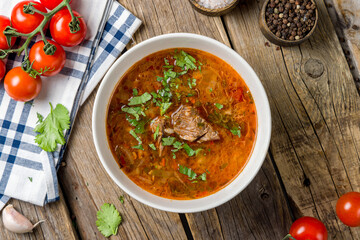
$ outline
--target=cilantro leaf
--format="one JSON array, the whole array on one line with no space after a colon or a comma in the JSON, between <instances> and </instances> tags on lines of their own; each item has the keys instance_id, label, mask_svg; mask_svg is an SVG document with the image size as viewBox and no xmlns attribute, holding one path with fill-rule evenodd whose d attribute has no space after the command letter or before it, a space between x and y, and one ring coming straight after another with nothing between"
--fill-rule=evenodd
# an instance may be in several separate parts
<instances>
[{"instance_id":1,"label":"cilantro leaf","mask_svg":"<svg viewBox=\"0 0 360 240\"><path fill-rule=\"evenodd\" d=\"M156 130L154 134L154 140L156 140L159 134L159 125L157 125Z\"/></svg>"},{"instance_id":2,"label":"cilantro leaf","mask_svg":"<svg viewBox=\"0 0 360 240\"><path fill-rule=\"evenodd\" d=\"M133 96L137 96L138 95L138 91L135 87L133 90Z\"/></svg>"},{"instance_id":3,"label":"cilantro leaf","mask_svg":"<svg viewBox=\"0 0 360 240\"><path fill-rule=\"evenodd\" d=\"M223 105L218 103L215 103L215 105L220 111L223 107Z\"/></svg>"},{"instance_id":4,"label":"cilantro leaf","mask_svg":"<svg viewBox=\"0 0 360 240\"><path fill-rule=\"evenodd\" d=\"M173 144L175 140L175 137L169 137L165 138L162 138L163 144L163 146L169 146Z\"/></svg>"},{"instance_id":5,"label":"cilantro leaf","mask_svg":"<svg viewBox=\"0 0 360 240\"><path fill-rule=\"evenodd\" d=\"M183 146L184 149L188 155L188 156L192 157L191 156L195 155L196 152L187 144L185 143Z\"/></svg>"},{"instance_id":6,"label":"cilantro leaf","mask_svg":"<svg viewBox=\"0 0 360 240\"><path fill-rule=\"evenodd\" d=\"M118 230L118 226L119 226L122 220L121 216L113 204L110 204L106 203L101 206L101 208L97 213L97 218L96 225L98 229L105 237L109 237L112 235L116 235Z\"/></svg>"},{"instance_id":7,"label":"cilantro leaf","mask_svg":"<svg viewBox=\"0 0 360 240\"><path fill-rule=\"evenodd\" d=\"M147 145L152 149L156 151L156 148L154 144L152 143Z\"/></svg>"},{"instance_id":8,"label":"cilantro leaf","mask_svg":"<svg viewBox=\"0 0 360 240\"><path fill-rule=\"evenodd\" d=\"M240 139L241 135L240 127L236 127L230 130L232 134L238 136Z\"/></svg>"},{"instance_id":9,"label":"cilantro leaf","mask_svg":"<svg viewBox=\"0 0 360 240\"><path fill-rule=\"evenodd\" d=\"M143 146L140 144L139 145L133 146L132 147L132 148L142 150L144 150Z\"/></svg>"},{"instance_id":10,"label":"cilantro leaf","mask_svg":"<svg viewBox=\"0 0 360 240\"><path fill-rule=\"evenodd\" d=\"M206 181L206 173L202 173L202 174L198 176L198 179L204 181Z\"/></svg>"},{"instance_id":11,"label":"cilantro leaf","mask_svg":"<svg viewBox=\"0 0 360 240\"><path fill-rule=\"evenodd\" d=\"M121 196L119 196L119 200L123 205L124 203L124 198L121 194Z\"/></svg>"},{"instance_id":12,"label":"cilantro leaf","mask_svg":"<svg viewBox=\"0 0 360 240\"><path fill-rule=\"evenodd\" d=\"M142 144L142 139L141 141L140 137L138 137L134 131L135 130L130 130L129 133L137 140L139 144Z\"/></svg>"},{"instance_id":13,"label":"cilantro leaf","mask_svg":"<svg viewBox=\"0 0 360 240\"><path fill-rule=\"evenodd\" d=\"M168 102L166 103L161 103L160 108L160 113L161 115L165 114L165 113L169 108L172 104L173 103Z\"/></svg>"},{"instance_id":14,"label":"cilantro leaf","mask_svg":"<svg viewBox=\"0 0 360 240\"><path fill-rule=\"evenodd\" d=\"M141 107L125 107L125 106L121 108L122 111L132 115L136 118L137 122L138 121L140 117L140 115L145 116L146 116Z\"/></svg>"},{"instance_id":15,"label":"cilantro leaf","mask_svg":"<svg viewBox=\"0 0 360 240\"><path fill-rule=\"evenodd\" d=\"M191 170L193 169L188 168L185 166L179 165L179 171L180 173L188 176L189 178L189 180L194 180L197 176L197 174L193 171Z\"/></svg>"},{"instance_id":16,"label":"cilantro leaf","mask_svg":"<svg viewBox=\"0 0 360 240\"><path fill-rule=\"evenodd\" d=\"M139 96L132 97L129 101L129 106L137 105L145 103L150 100L151 100L152 96L147 92L146 91L143 95Z\"/></svg>"},{"instance_id":17,"label":"cilantro leaf","mask_svg":"<svg viewBox=\"0 0 360 240\"><path fill-rule=\"evenodd\" d=\"M48 152L52 152L56 150L57 144L65 145L64 135L63 131L69 129L70 123L70 119L69 112L66 107L60 104L56 105L55 110L50 102L49 103L51 108L49 115L35 127L34 131L39 133L35 138L35 142L44 150Z\"/></svg>"}]
</instances>

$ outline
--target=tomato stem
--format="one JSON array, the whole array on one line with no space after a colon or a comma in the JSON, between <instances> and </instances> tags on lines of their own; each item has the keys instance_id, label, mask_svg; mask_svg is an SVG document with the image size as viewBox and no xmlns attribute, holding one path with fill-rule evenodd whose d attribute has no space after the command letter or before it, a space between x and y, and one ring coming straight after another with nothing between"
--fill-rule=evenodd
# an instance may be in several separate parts
<instances>
[{"instance_id":1,"label":"tomato stem","mask_svg":"<svg viewBox=\"0 0 360 240\"><path fill-rule=\"evenodd\" d=\"M295 238L290 235L292 234L288 234L281 240L289 240L287 239L297 240Z\"/></svg>"},{"instance_id":2,"label":"tomato stem","mask_svg":"<svg viewBox=\"0 0 360 240\"><path fill-rule=\"evenodd\" d=\"M77 17L75 17L72 11L70 4L70 0L63 0L59 5L49 12L45 13L38 10L34 7L35 3L30 3L24 6L24 13L31 14L38 13L44 16L44 18L40 25L33 31L28 34L20 33L15 29L9 26L4 29L3 33L7 38L9 44L9 40L13 37L25 37L27 38L25 42L20 48L14 49L0 50L0 59L6 58L8 54L13 53L17 53L19 56L25 49L25 54L24 63L28 57L28 53L27 50L30 43L34 36L40 33L44 42L45 46L48 45L49 50L47 55L52 55L56 52L56 47L49 47L49 44L45 37L43 30L54 14L55 14L61 10L65 7L68 8L73 20L70 24L74 21L74 29L72 29L77 31L72 32L70 26L70 32L74 33L80 30L80 25Z\"/></svg>"},{"instance_id":3,"label":"tomato stem","mask_svg":"<svg viewBox=\"0 0 360 240\"><path fill-rule=\"evenodd\" d=\"M78 17L75 16L71 8L69 3L66 4L66 5L72 18L72 20L69 24L70 31L71 33L75 33L81 30L80 25L80 20L79 22Z\"/></svg>"}]
</instances>

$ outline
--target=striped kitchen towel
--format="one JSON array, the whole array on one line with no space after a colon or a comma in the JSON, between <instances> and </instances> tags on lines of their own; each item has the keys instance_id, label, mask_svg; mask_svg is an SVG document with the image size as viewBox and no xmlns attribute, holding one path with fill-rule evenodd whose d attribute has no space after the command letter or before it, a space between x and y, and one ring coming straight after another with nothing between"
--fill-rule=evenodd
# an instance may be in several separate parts
<instances>
[{"instance_id":1,"label":"striped kitchen towel","mask_svg":"<svg viewBox=\"0 0 360 240\"><path fill-rule=\"evenodd\" d=\"M56 170L62 158L65 147L59 147L57 151L50 153L43 151L34 141L36 133L33 131L37 121L37 112L46 117L50 110L49 101L54 106L59 103L63 104L71 113L71 124L73 122L80 104L87 98L122 51L142 22L117 2L112 0L77 0L72 5L73 9L79 12L84 18L88 27L88 33L85 41L79 46L71 48L65 48L67 59L65 67L58 75L48 78L43 77L43 87L39 96L33 101L28 103L16 102L7 95L3 86L3 82L0 82L0 211L10 198L15 198L41 206L47 203L58 200L59 196ZM9 9L22 0L0 1L0 15L10 16ZM9 55L5 60L8 70L15 66L19 66L24 56ZM19 38L16 44L21 44L25 41ZM70 129L65 135L68 140ZM40 40L39 36L36 41Z\"/></svg>"}]
</instances>

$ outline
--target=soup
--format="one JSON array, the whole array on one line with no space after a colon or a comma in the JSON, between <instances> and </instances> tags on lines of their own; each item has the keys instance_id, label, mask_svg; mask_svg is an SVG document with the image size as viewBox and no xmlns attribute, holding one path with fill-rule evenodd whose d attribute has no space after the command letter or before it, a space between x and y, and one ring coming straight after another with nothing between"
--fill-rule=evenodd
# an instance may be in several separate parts
<instances>
[{"instance_id":1,"label":"soup","mask_svg":"<svg viewBox=\"0 0 360 240\"><path fill-rule=\"evenodd\" d=\"M203 51L192 49L167 49L147 56L132 66L121 79L114 90L108 106L106 125L108 141L112 152L119 166L132 181L145 190L160 197L182 200L201 198L210 195L223 188L228 184L242 171L250 156L255 142L257 126L257 117L255 105L251 93L240 75L227 63L215 56Z\"/></svg>"}]
</instances>

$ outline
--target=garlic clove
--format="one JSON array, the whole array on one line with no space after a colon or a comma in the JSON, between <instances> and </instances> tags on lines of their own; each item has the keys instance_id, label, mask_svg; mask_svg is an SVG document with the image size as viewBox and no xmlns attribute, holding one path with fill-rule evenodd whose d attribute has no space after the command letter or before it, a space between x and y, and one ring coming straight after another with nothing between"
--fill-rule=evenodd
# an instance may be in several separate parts
<instances>
[{"instance_id":1,"label":"garlic clove","mask_svg":"<svg viewBox=\"0 0 360 240\"><path fill-rule=\"evenodd\" d=\"M44 220L40 221L33 225L28 219L17 211L15 209L10 203L8 206L3 209L2 216L3 223L6 229L7 229L12 232L17 233L25 233L32 232L33 229L42 222L44 222Z\"/></svg>"}]
</instances>

